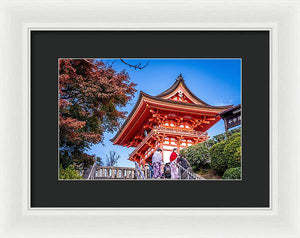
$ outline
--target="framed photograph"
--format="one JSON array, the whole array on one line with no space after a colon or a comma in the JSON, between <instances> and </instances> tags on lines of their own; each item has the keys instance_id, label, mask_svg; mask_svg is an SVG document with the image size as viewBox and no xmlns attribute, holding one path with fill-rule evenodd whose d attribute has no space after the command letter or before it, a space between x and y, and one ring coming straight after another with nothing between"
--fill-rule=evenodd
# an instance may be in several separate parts
<instances>
[{"instance_id":1,"label":"framed photograph","mask_svg":"<svg viewBox=\"0 0 300 238\"><path fill-rule=\"evenodd\" d=\"M241 157L242 152L241 141L241 95L242 59L236 58L120 58L59 58L59 69L59 171L58 176L60 180L78 180L83 179L96 181L101 180L145 180L149 181L188 180L242 180ZM217 105L211 105L196 96L196 92L209 99ZM188 76L189 80L184 78L180 71L184 71ZM162 92L158 93L164 86L169 87ZM168 76L178 74L173 80ZM186 85L192 85L193 91ZM148 94L156 92L156 96ZM184 36L183 32L177 34Z\"/></svg>"},{"instance_id":2,"label":"framed photograph","mask_svg":"<svg viewBox=\"0 0 300 238\"><path fill-rule=\"evenodd\" d=\"M38 207L264 207L270 207L269 162L269 31L70 31L32 31L30 32L31 46L31 87L37 89L31 91L31 118L34 123L31 130L32 147L31 166L31 207ZM259 109L254 103L250 92L255 90L256 100L261 101ZM40 138L45 131L50 139L46 145ZM98 47L116 41L115 49ZM148 194L144 199L136 200L137 192ZM124 189L129 193L122 199L117 195ZM77 45L85 45L84 59L78 51L83 49ZM214 47L219 42L226 44L226 48ZM174 48L181 44L185 47L174 52ZM44 151L48 151L42 160L38 159ZM260 156L252 149L254 142ZM86 200L85 194L95 194ZM147 44L144 51L139 44ZM261 132L260 137L255 134L256 129ZM189 190L189 197L181 191ZM226 198L217 196L227 192ZM32 168L43 168L47 166L47 171ZM254 76L259 68L260 76ZM246 123L242 126L242 114ZM202 196L202 191L207 191L206 196ZM46 119L48 128L43 127ZM47 91L37 90L46 87ZM133 52L135 45L139 50ZM78 195L78 190L85 192ZM35 100L41 97L45 100ZM248 110L243 112L243 106Z\"/></svg>"},{"instance_id":3,"label":"framed photograph","mask_svg":"<svg viewBox=\"0 0 300 238\"><path fill-rule=\"evenodd\" d=\"M89 236L112 237L299 237L299 168L297 160L299 153L297 149L299 126L297 122L299 101L297 80L299 76L299 3L291 1L279 2L275 5L263 0L259 3L226 1L226 6L216 2L160 2L146 3L130 1L113 3L108 1L92 2L45 2L25 1L26 5L12 1L3 3L1 23L4 34L1 41L3 83L1 88L3 116L1 116L1 185L1 237L85 237Z\"/></svg>"}]
</instances>

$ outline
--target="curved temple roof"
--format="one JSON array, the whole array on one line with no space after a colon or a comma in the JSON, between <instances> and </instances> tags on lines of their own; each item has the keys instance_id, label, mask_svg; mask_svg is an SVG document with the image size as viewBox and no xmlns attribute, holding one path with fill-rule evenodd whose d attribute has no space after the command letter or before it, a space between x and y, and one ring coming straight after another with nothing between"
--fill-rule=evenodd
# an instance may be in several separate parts
<instances>
[{"instance_id":1,"label":"curved temple roof","mask_svg":"<svg viewBox=\"0 0 300 238\"><path fill-rule=\"evenodd\" d=\"M180 74L176 79L176 80L172 86L163 92L156 96L156 97L163 98L173 93L180 85L180 83L183 87L188 93L192 97L201 104L206 106L210 106L209 104L205 102L200 99L190 91L190 89L186 86L183 76L182 78L182 74Z\"/></svg>"},{"instance_id":2,"label":"curved temple roof","mask_svg":"<svg viewBox=\"0 0 300 238\"><path fill-rule=\"evenodd\" d=\"M233 105L221 106L212 106L203 101L194 95L187 87L181 74L177 78L175 82L171 87L160 94L156 96L152 96L142 91L140 91L139 97L134 107L131 112L126 119L117 133L111 141L115 143L117 139L127 125L134 114L139 107L143 103L148 104L144 102L150 100L153 102L162 103L167 104L173 107L180 106L184 106L194 110L201 110L215 111L216 115L226 110L227 109L232 108ZM187 93L187 97L194 103L183 102L181 101L177 101L170 99L170 95L176 93L178 88L182 88Z\"/></svg>"}]
</instances>

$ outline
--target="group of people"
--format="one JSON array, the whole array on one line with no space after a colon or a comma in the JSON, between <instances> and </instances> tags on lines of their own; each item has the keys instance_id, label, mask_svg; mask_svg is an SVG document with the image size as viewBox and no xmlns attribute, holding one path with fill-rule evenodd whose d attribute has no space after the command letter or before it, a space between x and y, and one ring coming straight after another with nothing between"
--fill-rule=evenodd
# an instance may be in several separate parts
<instances>
[{"instance_id":1,"label":"group of people","mask_svg":"<svg viewBox=\"0 0 300 238\"><path fill-rule=\"evenodd\" d=\"M157 178L162 178L164 175L163 171L165 170L164 165L162 157L162 151L159 147L154 153L152 157L152 168L150 167L151 172L153 172L152 176L150 177ZM179 177L178 172L177 159L178 157L177 148L174 148L173 151L170 156L170 161L171 175L171 179L178 179Z\"/></svg>"}]
</instances>

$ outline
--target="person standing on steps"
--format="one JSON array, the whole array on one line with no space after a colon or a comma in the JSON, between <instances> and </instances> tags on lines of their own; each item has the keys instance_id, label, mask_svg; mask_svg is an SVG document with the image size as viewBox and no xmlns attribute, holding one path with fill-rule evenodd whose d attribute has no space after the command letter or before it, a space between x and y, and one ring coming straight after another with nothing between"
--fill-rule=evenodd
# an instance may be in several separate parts
<instances>
[{"instance_id":1,"label":"person standing on steps","mask_svg":"<svg viewBox=\"0 0 300 238\"><path fill-rule=\"evenodd\" d=\"M162 151L159 147L157 150L158 151L155 151L152 157L153 176L153 178L160 178L162 175Z\"/></svg>"},{"instance_id":2,"label":"person standing on steps","mask_svg":"<svg viewBox=\"0 0 300 238\"><path fill-rule=\"evenodd\" d=\"M152 161L150 162L149 160L148 165L149 170L149 174L150 180L153 176L153 168Z\"/></svg>"},{"instance_id":3,"label":"person standing on steps","mask_svg":"<svg viewBox=\"0 0 300 238\"><path fill-rule=\"evenodd\" d=\"M170 156L171 170L171 179L178 179L178 168L177 163L176 165L178 155L177 152L177 148L174 148L173 151Z\"/></svg>"}]
</instances>

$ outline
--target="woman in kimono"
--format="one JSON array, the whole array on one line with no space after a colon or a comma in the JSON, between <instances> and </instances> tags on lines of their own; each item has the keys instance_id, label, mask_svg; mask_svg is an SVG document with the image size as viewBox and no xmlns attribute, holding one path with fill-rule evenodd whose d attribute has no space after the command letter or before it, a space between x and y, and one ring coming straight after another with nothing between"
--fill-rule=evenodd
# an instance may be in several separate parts
<instances>
[{"instance_id":1,"label":"woman in kimono","mask_svg":"<svg viewBox=\"0 0 300 238\"><path fill-rule=\"evenodd\" d=\"M152 157L153 176L153 178L160 178L162 175L162 161L163 163L162 158L162 151L159 147L157 150L158 151L155 151Z\"/></svg>"},{"instance_id":2,"label":"woman in kimono","mask_svg":"<svg viewBox=\"0 0 300 238\"><path fill-rule=\"evenodd\" d=\"M171 179L178 179L179 175L178 177L178 168L177 163L176 165L178 155L177 152L177 148L174 148L173 151L170 156L171 168Z\"/></svg>"}]
</instances>

